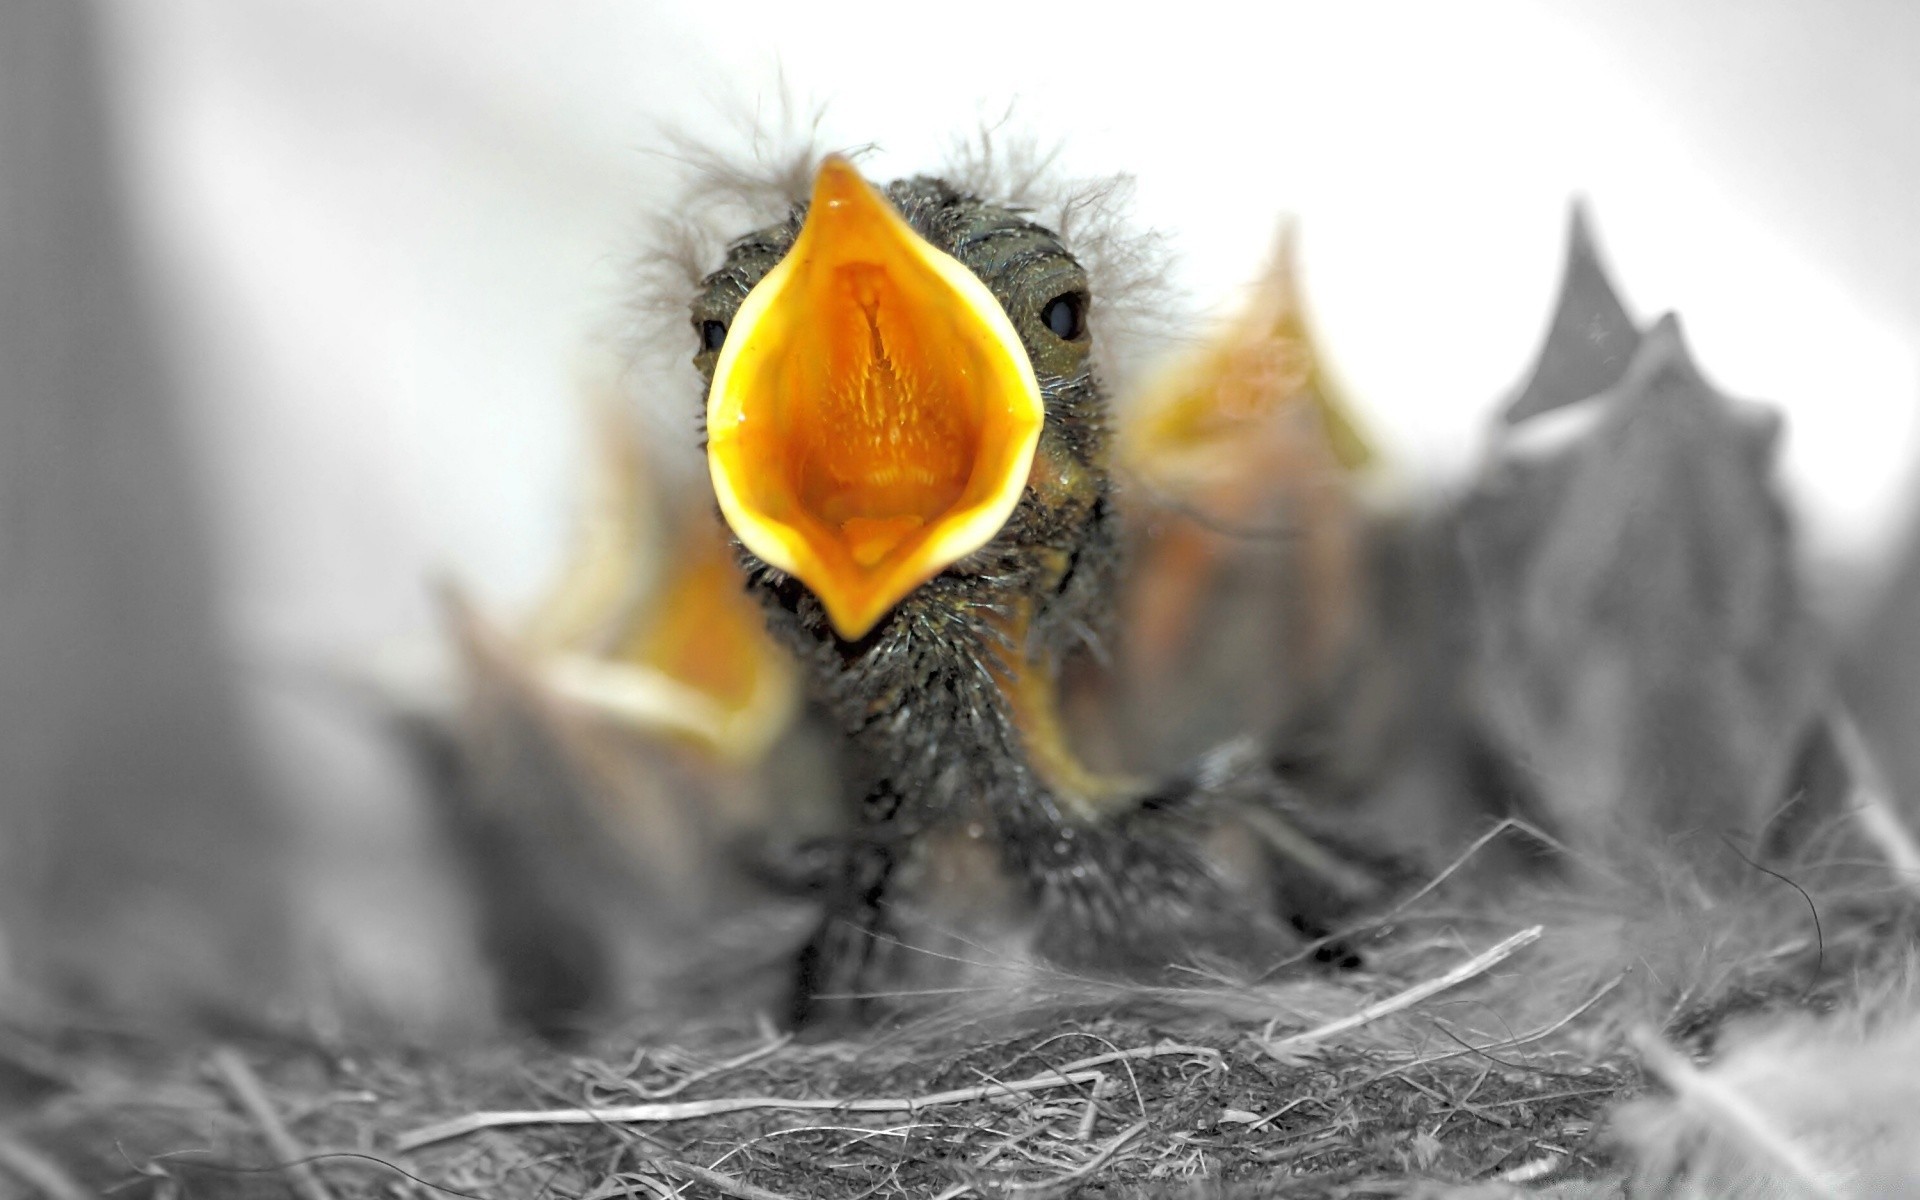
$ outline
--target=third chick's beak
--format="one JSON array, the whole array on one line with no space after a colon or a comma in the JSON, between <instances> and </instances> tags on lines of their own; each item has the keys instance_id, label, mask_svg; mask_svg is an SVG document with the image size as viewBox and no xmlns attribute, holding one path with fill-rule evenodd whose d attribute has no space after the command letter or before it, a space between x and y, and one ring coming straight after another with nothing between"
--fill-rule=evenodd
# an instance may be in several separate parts
<instances>
[{"instance_id":1,"label":"third chick's beak","mask_svg":"<svg viewBox=\"0 0 1920 1200\"><path fill-rule=\"evenodd\" d=\"M845 159L834 155L820 167L804 224L791 250L744 299L716 361L707 409L709 468L722 512L744 546L766 562L797 577L820 599L837 634L850 641L864 636L911 591L993 538L1017 506L1028 479L1045 414L1034 370L1009 318L986 286L960 262L926 242Z\"/></svg>"}]
</instances>

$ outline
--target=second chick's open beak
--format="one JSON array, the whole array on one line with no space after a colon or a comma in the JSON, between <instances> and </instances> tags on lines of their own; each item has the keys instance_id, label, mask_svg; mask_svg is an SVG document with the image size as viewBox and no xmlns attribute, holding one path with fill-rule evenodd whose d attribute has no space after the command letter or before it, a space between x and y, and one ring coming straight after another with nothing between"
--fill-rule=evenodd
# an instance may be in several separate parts
<instances>
[{"instance_id":1,"label":"second chick's open beak","mask_svg":"<svg viewBox=\"0 0 1920 1200\"><path fill-rule=\"evenodd\" d=\"M859 639L915 588L992 539L1012 513L1025 488L1045 414L1034 370L1010 320L989 289L959 261L930 244L844 159L834 155L818 172L807 217L791 250L745 297L717 359L707 405L709 468L722 512L742 543L762 560L797 577L820 599L840 637Z\"/></svg>"}]
</instances>

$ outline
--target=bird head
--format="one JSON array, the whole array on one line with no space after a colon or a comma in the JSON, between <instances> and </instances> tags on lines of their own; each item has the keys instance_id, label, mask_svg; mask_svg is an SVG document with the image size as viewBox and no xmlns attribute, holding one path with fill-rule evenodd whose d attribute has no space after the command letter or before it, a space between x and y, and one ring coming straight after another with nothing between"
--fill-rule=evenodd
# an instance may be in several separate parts
<instances>
[{"instance_id":1,"label":"bird head","mask_svg":"<svg viewBox=\"0 0 1920 1200\"><path fill-rule=\"evenodd\" d=\"M708 383L706 426L710 474L723 515L751 557L797 581L817 599L835 635L850 642L870 634L905 598L942 573L999 572L1060 550L1104 488L1105 435L1099 390L1092 371L1087 274L1055 234L1020 215L923 176L875 189L842 157L821 164L808 201L779 223L736 240L692 304L697 366Z\"/></svg>"}]
</instances>

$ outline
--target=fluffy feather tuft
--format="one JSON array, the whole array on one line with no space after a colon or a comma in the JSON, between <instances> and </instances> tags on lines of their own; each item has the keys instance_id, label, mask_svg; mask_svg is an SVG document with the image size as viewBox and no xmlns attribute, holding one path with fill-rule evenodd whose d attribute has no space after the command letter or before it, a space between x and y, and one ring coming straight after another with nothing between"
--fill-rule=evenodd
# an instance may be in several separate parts
<instances>
[{"instance_id":1,"label":"fluffy feather tuft","mask_svg":"<svg viewBox=\"0 0 1920 1200\"><path fill-rule=\"evenodd\" d=\"M1713 1066L1699 1069L1658 1039L1642 1039L1647 1065L1671 1091L1669 1098L1637 1100L1616 1112L1614 1132L1636 1159L1634 1196L1712 1196L1724 1200L1766 1197L1920 1195L1920 994L1911 968L1891 995L1831 1019L1798 1018L1729 1035L1730 1047Z\"/></svg>"},{"instance_id":2,"label":"fluffy feather tuft","mask_svg":"<svg viewBox=\"0 0 1920 1200\"><path fill-rule=\"evenodd\" d=\"M691 364L696 342L689 326L689 305L733 239L779 220L807 198L812 177L831 146L825 138L823 108L805 107L783 88L761 109L718 112L707 137L687 129L663 126L656 130L654 154L662 165L660 187L637 231L624 343L631 385L642 417L660 435L654 439L671 469L691 470L699 449L696 431L703 418L698 375ZM857 159L868 148L854 147L840 151Z\"/></svg>"},{"instance_id":3,"label":"fluffy feather tuft","mask_svg":"<svg viewBox=\"0 0 1920 1200\"><path fill-rule=\"evenodd\" d=\"M700 408L687 306L734 239L783 219L807 200L816 168L830 150L860 161L877 156L874 144L836 145L826 127L825 110L781 94L761 111L723 115L713 136L697 136L685 129L660 130L658 157L667 165L663 202L642 228L635 263L628 346L636 388L650 417L680 431ZM1059 154L1031 134L1008 132L1008 116L955 143L931 162L901 165L875 176L881 182L914 174L932 174L989 201L1023 212L1056 231L1088 273L1094 304L1094 358L1111 391L1121 392L1169 341L1181 306L1170 282L1165 238L1130 224L1131 176L1075 177L1060 169Z\"/></svg>"},{"instance_id":4,"label":"fluffy feather tuft","mask_svg":"<svg viewBox=\"0 0 1920 1200\"><path fill-rule=\"evenodd\" d=\"M1607 990L1603 1021L1589 1024L1597 1053L1616 1043L1624 1029L1645 1025L1708 1044L1725 1019L1747 1012L1819 1010L1869 980L1904 972L1914 957L1899 931L1911 926L1912 905L1897 875L1849 853L1843 828L1793 860L1763 866L1728 840L1701 838L1569 854L1552 877L1506 882L1485 903L1507 923L1539 922L1547 928L1512 993L1488 997L1515 1026L1542 1024ZM1725 860L1725 868L1701 872L1701 860L1708 855Z\"/></svg>"},{"instance_id":5,"label":"fluffy feather tuft","mask_svg":"<svg viewBox=\"0 0 1920 1200\"><path fill-rule=\"evenodd\" d=\"M1130 213L1136 183L1130 174L1078 177L1063 170L1060 146L1045 144L1031 131L1011 130L1012 113L955 142L938 172L959 188L1028 214L1055 231L1087 271L1096 308L1092 324L1095 360L1113 396L1124 397L1142 370L1168 346L1187 306L1171 283L1171 257L1166 237L1155 230L1138 228Z\"/></svg>"}]
</instances>

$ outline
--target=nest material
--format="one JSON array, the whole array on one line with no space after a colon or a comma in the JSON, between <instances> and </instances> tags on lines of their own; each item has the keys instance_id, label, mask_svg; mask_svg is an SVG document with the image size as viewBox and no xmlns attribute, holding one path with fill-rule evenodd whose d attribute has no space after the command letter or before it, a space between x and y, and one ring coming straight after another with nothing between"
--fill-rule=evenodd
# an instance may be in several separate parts
<instances>
[{"instance_id":1,"label":"nest material","mask_svg":"<svg viewBox=\"0 0 1920 1200\"><path fill-rule=\"evenodd\" d=\"M1666 1195L1801 1194L1742 1190L1724 1164L1752 1173L1751 1137L1774 1138L1781 1163L1807 1162L1842 1195L1883 1194L1845 1184L1917 1140L1899 1126L1920 1119L1908 1060L1916 1031L1915 907L1909 892L1860 888L1857 870L1807 866L1799 892L1768 876L1692 910L1652 891L1533 908L1544 929L1515 929L1512 893L1490 902L1448 881L1386 922L1343 934L1367 959L1358 971L1283 973L1279 982L1150 988L1027 974L918 1019L850 1041L808 1046L774 1035L747 1010L655 1018L573 1053L530 1044L430 1051L260 1037L217 1044L128 1029L90 1028L6 1039L9 1091L23 1103L0 1142L0 1172L61 1200L76 1196L668 1196L814 1197L1007 1195L1560 1196ZM1722 1111L1728 1094L1758 1115L1758 1135ZM1725 1054L1705 1076L1685 1063Z\"/></svg>"}]
</instances>

